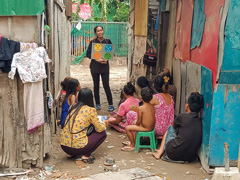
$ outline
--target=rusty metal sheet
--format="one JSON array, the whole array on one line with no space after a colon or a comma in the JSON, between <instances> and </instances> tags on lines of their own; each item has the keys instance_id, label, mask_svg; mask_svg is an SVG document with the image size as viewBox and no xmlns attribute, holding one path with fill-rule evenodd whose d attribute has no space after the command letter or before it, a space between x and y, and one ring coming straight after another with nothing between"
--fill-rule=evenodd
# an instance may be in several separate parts
<instances>
[{"instance_id":1,"label":"rusty metal sheet","mask_svg":"<svg viewBox=\"0 0 240 180\"><path fill-rule=\"evenodd\" d=\"M195 63L190 61L186 61L187 72L186 87L186 95L185 93L186 99L187 99L193 91L194 92L201 92L201 65Z\"/></svg>"},{"instance_id":2,"label":"rusty metal sheet","mask_svg":"<svg viewBox=\"0 0 240 180\"><path fill-rule=\"evenodd\" d=\"M224 0L206 0L205 3L205 9L206 19L205 24L202 41L200 47L196 47L195 49L191 50L191 61L196 62L194 63L200 64L212 70L212 80L213 88L216 83L217 64L218 46L219 30L221 19L221 14L219 13L221 9L224 4Z\"/></svg>"},{"instance_id":3,"label":"rusty metal sheet","mask_svg":"<svg viewBox=\"0 0 240 180\"><path fill-rule=\"evenodd\" d=\"M190 60L190 51L191 33L192 25L193 11L193 7L194 1L192 0L186 0L184 1L178 0L178 4L179 4L177 12L176 34L175 42L176 46L174 52L174 56L176 59L180 59L183 62L187 61L185 60ZM182 2L182 6L181 4Z\"/></svg>"}]
</instances>

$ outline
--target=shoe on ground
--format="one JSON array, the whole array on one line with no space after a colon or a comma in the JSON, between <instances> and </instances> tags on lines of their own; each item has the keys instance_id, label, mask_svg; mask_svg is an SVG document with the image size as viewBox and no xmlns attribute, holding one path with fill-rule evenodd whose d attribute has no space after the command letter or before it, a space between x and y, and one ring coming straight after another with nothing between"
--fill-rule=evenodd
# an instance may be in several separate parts
<instances>
[{"instance_id":1,"label":"shoe on ground","mask_svg":"<svg viewBox=\"0 0 240 180\"><path fill-rule=\"evenodd\" d=\"M109 105L108 111L110 112L115 110L113 109L115 109L113 105Z\"/></svg>"},{"instance_id":2,"label":"shoe on ground","mask_svg":"<svg viewBox=\"0 0 240 180\"><path fill-rule=\"evenodd\" d=\"M102 105L98 104L95 106L96 110L100 110L101 108L101 106Z\"/></svg>"}]
</instances>

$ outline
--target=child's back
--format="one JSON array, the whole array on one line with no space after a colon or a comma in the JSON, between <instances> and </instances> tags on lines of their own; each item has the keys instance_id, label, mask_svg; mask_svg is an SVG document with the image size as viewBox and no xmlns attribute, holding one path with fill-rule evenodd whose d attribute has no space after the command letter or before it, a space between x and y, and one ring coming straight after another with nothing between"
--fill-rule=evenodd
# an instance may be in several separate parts
<instances>
[{"instance_id":1,"label":"child's back","mask_svg":"<svg viewBox=\"0 0 240 180\"><path fill-rule=\"evenodd\" d=\"M149 130L147 131L152 131L154 129L155 125L155 116L154 107L153 105L149 103L143 102L143 105L139 107L139 113L141 113L142 117L142 127L146 128L147 129Z\"/></svg>"}]
</instances>

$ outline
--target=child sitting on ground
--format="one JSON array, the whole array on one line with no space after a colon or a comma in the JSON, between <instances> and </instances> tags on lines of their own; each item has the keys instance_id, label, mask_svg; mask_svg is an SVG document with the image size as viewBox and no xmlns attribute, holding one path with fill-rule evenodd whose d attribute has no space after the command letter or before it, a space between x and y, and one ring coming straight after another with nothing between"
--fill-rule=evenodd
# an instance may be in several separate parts
<instances>
[{"instance_id":1,"label":"child sitting on ground","mask_svg":"<svg viewBox=\"0 0 240 180\"><path fill-rule=\"evenodd\" d=\"M145 132L152 131L154 128L155 124L155 120L154 109L153 105L149 103L153 96L151 89L147 87L146 87L141 90L141 98L143 101L143 105L138 108L138 117L137 121L135 125L130 125L126 127L126 132L129 139L130 143L128 141L122 143L126 146L121 149L124 151L133 151L135 148L135 132L143 131Z\"/></svg>"}]
</instances>

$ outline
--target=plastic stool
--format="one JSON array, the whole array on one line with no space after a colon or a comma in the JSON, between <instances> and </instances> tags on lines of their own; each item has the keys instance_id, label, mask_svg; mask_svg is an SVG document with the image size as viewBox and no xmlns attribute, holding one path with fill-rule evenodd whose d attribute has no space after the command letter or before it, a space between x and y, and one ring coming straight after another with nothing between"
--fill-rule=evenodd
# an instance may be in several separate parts
<instances>
[{"instance_id":1,"label":"plastic stool","mask_svg":"<svg viewBox=\"0 0 240 180\"><path fill-rule=\"evenodd\" d=\"M151 148L151 149L153 153L156 148L156 141L155 134L155 130L148 132L137 132L136 135L135 150L135 152L139 152L139 148ZM140 138L143 137L149 137L150 141L150 145L141 145L140 142Z\"/></svg>"}]
</instances>

